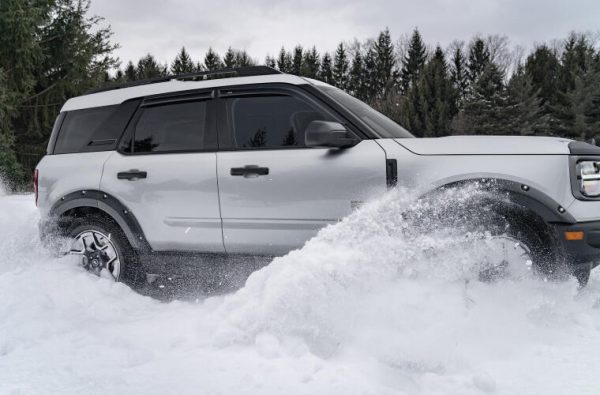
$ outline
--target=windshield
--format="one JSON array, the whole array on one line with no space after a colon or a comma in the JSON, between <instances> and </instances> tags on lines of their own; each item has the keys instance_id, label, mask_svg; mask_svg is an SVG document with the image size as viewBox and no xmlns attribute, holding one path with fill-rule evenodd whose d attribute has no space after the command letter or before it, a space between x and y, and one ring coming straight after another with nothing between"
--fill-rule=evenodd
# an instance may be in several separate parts
<instances>
[{"instance_id":1,"label":"windshield","mask_svg":"<svg viewBox=\"0 0 600 395\"><path fill-rule=\"evenodd\" d=\"M400 125L361 101L348 94L340 89L330 86L318 86L319 89L342 105L358 117L364 122L381 138L413 138L414 136Z\"/></svg>"}]
</instances>

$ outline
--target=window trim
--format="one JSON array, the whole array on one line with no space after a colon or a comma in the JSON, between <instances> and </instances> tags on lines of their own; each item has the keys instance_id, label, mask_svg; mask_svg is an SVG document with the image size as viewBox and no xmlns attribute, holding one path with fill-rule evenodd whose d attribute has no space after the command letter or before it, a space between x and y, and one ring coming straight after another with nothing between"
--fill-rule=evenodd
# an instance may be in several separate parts
<instances>
[{"instance_id":1,"label":"window trim","mask_svg":"<svg viewBox=\"0 0 600 395\"><path fill-rule=\"evenodd\" d=\"M158 155L167 154L214 153L218 151L218 132L216 122L216 105L214 97L214 89L189 92L184 91L145 97L139 106L117 144L116 151L123 155L130 156ZM131 144L131 151L125 150L122 145L128 140L131 142L135 139L135 132L140 119L147 108L169 105L175 105L180 103L201 102L203 101L207 102L207 132L215 134L216 147L207 149L172 150L162 151L138 152L133 151L134 145Z\"/></svg>"},{"instance_id":2,"label":"window trim","mask_svg":"<svg viewBox=\"0 0 600 395\"><path fill-rule=\"evenodd\" d=\"M216 88L217 116L217 123L219 147L219 151L231 152L232 151L262 151L285 150L324 149L321 147L298 146L262 147L237 147L233 145L233 136L234 132L231 127L227 115L225 100L229 98L276 95L290 96L305 101L317 108L317 109L330 115L345 126L352 133L358 138L365 140L364 134L353 123L348 121L345 117L333 108L325 103L314 95L302 89L295 85L276 83L274 84L258 84L229 86Z\"/></svg>"}]
</instances>

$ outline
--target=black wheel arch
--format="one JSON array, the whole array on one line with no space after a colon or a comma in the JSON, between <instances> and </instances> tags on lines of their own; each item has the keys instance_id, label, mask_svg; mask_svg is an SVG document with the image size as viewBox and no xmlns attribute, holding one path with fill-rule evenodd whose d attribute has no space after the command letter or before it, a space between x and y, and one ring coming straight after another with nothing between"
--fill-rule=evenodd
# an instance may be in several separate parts
<instances>
[{"instance_id":1,"label":"black wheel arch","mask_svg":"<svg viewBox=\"0 0 600 395\"><path fill-rule=\"evenodd\" d=\"M464 187L468 185L476 185L484 190L488 189L502 194L510 200L511 202L520 206L541 218L547 224L555 223L572 224L577 222L575 218L559 203L542 191L530 185L510 180L499 178L471 178L457 181L453 181L442 185L422 195L422 198L430 196L444 189Z\"/></svg>"},{"instance_id":2,"label":"black wheel arch","mask_svg":"<svg viewBox=\"0 0 600 395\"><path fill-rule=\"evenodd\" d=\"M145 237L142 229L134 214L126 206L113 196L100 190L80 190L68 194L64 196L51 207L47 222L44 227L46 233L63 227L68 224L70 215L91 214L97 213L112 219L120 227L133 249L142 252L150 252L151 248Z\"/></svg>"}]
</instances>

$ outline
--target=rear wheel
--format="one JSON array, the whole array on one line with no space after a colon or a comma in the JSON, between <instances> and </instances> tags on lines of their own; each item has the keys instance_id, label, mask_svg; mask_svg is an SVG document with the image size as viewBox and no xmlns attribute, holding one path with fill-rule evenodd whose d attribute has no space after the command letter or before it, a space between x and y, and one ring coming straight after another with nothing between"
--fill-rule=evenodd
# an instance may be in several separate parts
<instances>
[{"instance_id":1,"label":"rear wheel","mask_svg":"<svg viewBox=\"0 0 600 395\"><path fill-rule=\"evenodd\" d=\"M141 280L138 257L120 228L113 220L99 216L87 215L86 216L74 218L66 229L65 235L67 239L67 253L77 257L82 267L93 274L100 275L104 270L111 276L113 280L123 282L133 286L138 284Z\"/></svg>"}]
</instances>

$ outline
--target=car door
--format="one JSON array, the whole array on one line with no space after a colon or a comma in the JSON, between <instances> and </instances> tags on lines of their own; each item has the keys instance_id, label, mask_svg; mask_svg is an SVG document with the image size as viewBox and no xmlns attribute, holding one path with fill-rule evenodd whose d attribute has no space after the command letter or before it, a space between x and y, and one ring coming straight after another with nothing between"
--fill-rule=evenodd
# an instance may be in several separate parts
<instances>
[{"instance_id":1,"label":"car door","mask_svg":"<svg viewBox=\"0 0 600 395\"><path fill-rule=\"evenodd\" d=\"M144 100L132 120L119 146L119 152L115 152L106 162L101 182L101 190L113 195L128 207L140 224L147 240L155 251L182 250L212 252L224 252L222 236L216 173L216 149L217 145L216 120L212 95L210 91L179 97L160 97Z\"/></svg>"},{"instance_id":2,"label":"car door","mask_svg":"<svg viewBox=\"0 0 600 395\"><path fill-rule=\"evenodd\" d=\"M217 155L217 166L224 241L227 253L283 254L302 245L323 227L339 220L350 213L353 208L370 198L386 192L385 153L374 140L363 140L354 147L346 149L311 148L304 145L304 130L311 121L318 120L344 122L337 114L299 88L227 88L219 92L219 129L220 149Z\"/></svg>"}]
</instances>

